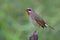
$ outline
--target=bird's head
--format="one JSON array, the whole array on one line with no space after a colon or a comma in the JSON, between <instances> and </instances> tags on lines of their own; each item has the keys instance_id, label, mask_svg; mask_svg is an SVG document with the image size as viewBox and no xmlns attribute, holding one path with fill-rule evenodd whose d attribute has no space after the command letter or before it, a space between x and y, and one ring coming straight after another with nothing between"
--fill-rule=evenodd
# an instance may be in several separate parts
<instances>
[{"instance_id":1,"label":"bird's head","mask_svg":"<svg viewBox=\"0 0 60 40\"><path fill-rule=\"evenodd\" d=\"M28 15L30 15L32 11L32 8L27 8L26 11Z\"/></svg>"}]
</instances>

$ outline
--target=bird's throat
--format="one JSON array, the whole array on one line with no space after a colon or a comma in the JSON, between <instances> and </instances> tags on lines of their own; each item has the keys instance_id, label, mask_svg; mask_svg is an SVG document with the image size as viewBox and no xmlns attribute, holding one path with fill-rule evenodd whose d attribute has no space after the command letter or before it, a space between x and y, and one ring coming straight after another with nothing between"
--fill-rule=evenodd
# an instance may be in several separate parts
<instances>
[{"instance_id":1,"label":"bird's throat","mask_svg":"<svg viewBox=\"0 0 60 40\"><path fill-rule=\"evenodd\" d=\"M30 17L31 12L29 11L27 12Z\"/></svg>"}]
</instances>

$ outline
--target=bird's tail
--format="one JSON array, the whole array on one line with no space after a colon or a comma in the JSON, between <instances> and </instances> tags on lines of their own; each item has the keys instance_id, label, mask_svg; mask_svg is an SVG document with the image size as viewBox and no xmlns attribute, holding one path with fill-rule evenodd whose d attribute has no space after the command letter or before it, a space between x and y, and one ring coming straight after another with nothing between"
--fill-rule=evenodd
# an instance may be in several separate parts
<instances>
[{"instance_id":1,"label":"bird's tail","mask_svg":"<svg viewBox=\"0 0 60 40\"><path fill-rule=\"evenodd\" d=\"M45 26L50 28L54 30L56 30L54 28L47 24L45 24Z\"/></svg>"}]
</instances>

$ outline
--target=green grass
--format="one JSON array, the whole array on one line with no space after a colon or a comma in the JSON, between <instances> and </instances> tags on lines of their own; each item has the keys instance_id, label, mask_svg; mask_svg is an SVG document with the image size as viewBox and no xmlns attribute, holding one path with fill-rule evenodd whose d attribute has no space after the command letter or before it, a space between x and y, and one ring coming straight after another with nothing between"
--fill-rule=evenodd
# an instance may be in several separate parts
<instances>
[{"instance_id":1,"label":"green grass","mask_svg":"<svg viewBox=\"0 0 60 40\"><path fill-rule=\"evenodd\" d=\"M31 33L34 29L34 27L30 22L28 16L25 11L26 8L30 7L34 8L34 9L38 14L42 16L45 21L50 25L56 29L54 30L52 30L48 28L43 29L41 28L38 29L39 40L60 40L60 0L0 0L0 40L28 40L29 37Z\"/></svg>"}]
</instances>

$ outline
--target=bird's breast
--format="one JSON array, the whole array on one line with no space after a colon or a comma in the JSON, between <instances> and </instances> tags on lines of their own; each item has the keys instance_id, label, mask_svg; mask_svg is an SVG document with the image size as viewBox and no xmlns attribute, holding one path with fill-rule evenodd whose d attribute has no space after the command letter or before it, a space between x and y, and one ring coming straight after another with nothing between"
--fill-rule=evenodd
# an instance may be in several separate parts
<instances>
[{"instance_id":1,"label":"bird's breast","mask_svg":"<svg viewBox=\"0 0 60 40\"><path fill-rule=\"evenodd\" d=\"M30 20L34 26L39 26L39 24L35 21L34 16L33 18L31 15Z\"/></svg>"}]
</instances>

